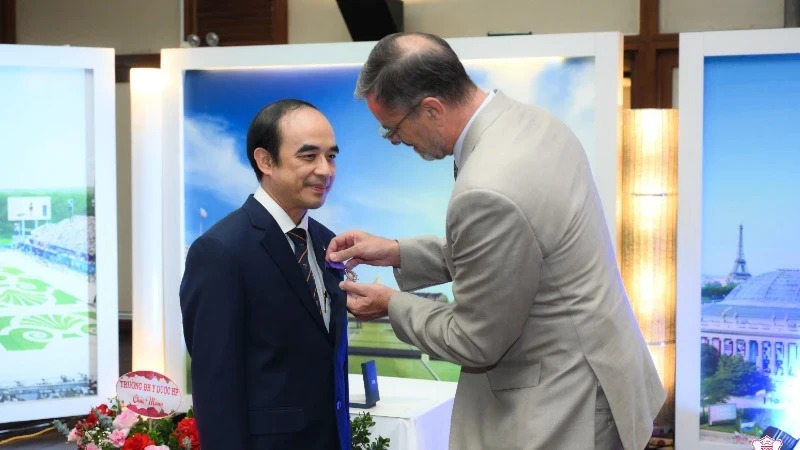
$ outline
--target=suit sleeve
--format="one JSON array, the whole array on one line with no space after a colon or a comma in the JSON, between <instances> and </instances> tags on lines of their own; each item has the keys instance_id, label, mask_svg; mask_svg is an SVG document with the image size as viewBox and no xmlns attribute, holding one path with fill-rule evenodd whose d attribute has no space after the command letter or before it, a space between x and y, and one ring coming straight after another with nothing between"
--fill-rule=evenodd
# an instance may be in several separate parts
<instances>
[{"instance_id":1,"label":"suit sleeve","mask_svg":"<svg viewBox=\"0 0 800 450\"><path fill-rule=\"evenodd\" d=\"M445 283L452 281L444 257L443 250L446 246L446 241L434 236L426 236L408 239L399 239L401 267L394 269L394 275L400 289L405 292Z\"/></svg>"},{"instance_id":2,"label":"suit sleeve","mask_svg":"<svg viewBox=\"0 0 800 450\"><path fill-rule=\"evenodd\" d=\"M180 293L185 341L191 357L192 394L199 434L204 449L246 449L248 432L244 366L244 300L237 263L217 240L203 237L194 242L188 253Z\"/></svg>"},{"instance_id":3,"label":"suit sleeve","mask_svg":"<svg viewBox=\"0 0 800 450\"><path fill-rule=\"evenodd\" d=\"M501 194L486 190L469 190L454 198L448 211L449 235L454 269L453 284L454 302L449 305L433 302L408 293L396 293L389 302L389 318L395 332L402 341L416 346L429 354L466 367L483 367L495 364L519 337L529 316L538 287L542 262L542 253L529 221L516 204Z\"/></svg>"}]
</instances>

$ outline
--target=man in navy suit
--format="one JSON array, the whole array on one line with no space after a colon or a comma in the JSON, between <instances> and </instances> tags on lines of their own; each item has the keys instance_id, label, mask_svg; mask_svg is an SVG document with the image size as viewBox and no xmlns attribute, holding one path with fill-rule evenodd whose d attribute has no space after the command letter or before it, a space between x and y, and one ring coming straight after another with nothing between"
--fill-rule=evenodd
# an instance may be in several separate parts
<instances>
[{"instance_id":1,"label":"man in navy suit","mask_svg":"<svg viewBox=\"0 0 800 450\"><path fill-rule=\"evenodd\" d=\"M271 449L350 450L350 436L348 407L346 298L338 286L344 273L325 266L324 255L334 233L308 216L307 211L322 206L334 180L338 149L330 122L311 104L297 100L282 100L264 107L253 120L247 134L247 155L261 186L242 205L194 241L188 253L180 294L185 341L192 360L193 401L201 444L205 450Z\"/></svg>"}]
</instances>

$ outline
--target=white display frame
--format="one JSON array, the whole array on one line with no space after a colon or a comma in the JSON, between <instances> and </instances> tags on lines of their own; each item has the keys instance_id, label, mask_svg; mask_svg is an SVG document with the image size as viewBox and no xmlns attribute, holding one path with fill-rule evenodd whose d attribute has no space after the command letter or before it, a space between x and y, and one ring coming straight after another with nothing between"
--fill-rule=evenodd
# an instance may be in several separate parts
<instances>
[{"instance_id":1,"label":"white display frame","mask_svg":"<svg viewBox=\"0 0 800 450\"><path fill-rule=\"evenodd\" d=\"M308 44L216 48L164 49L160 55L164 82L162 146L162 159L153 162L154 166L162 168L163 197L152 201L162 203L162 235L141 239L141 245L163 245L163 298L164 326L156 330L133 330L140 333L164 333L165 372L182 388L186 386L185 357L178 292L184 264L183 121L183 78L186 70L363 64L375 42L354 43ZM619 32L601 33L559 34L532 36L511 36L449 39L450 44L462 60L478 60L541 57L593 57L595 76L595 130L594 155L588 155L609 227L612 241L616 247L619 204L617 199L619 152L621 140L622 76L623 37ZM147 176L133 179L133 191L153 180ZM186 409L191 401L187 397L181 407ZM134 316L138 315L135 303Z\"/></svg>"},{"instance_id":2,"label":"white display frame","mask_svg":"<svg viewBox=\"0 0 800 450\"><path fill-rule=\"evenodd\" d=\"M0 45L0 67L57 68L83 69L92 71L93 121L87 124L89 135L94 137L90 144L93 148L95 164L94 168L95 190L97 324L96 336L97 344L97 395L49 400L37 400L0 404L0 423L32 420L88 414L91 408L115 396L115 385L119 375L118 322L118 258L116 176L115 70L114 49L19 45Z\"/></svg>"},{"instance_id":3,"label":"white display frame","mask_svg":"<svg viewBox=\"0 0 800 450\"><path fill-rule=\"evenodd\" d=\"M702 185L704 94L704 70L706 57L760 55L800 53L800 29L777 29L691 33L680 34L679 87L679 148L677 256L676 391L676 449L743 449L740 445L699 440L700 394L700 353L701 317L698 297L701 286Z\"/></svg>"}]
</instances>

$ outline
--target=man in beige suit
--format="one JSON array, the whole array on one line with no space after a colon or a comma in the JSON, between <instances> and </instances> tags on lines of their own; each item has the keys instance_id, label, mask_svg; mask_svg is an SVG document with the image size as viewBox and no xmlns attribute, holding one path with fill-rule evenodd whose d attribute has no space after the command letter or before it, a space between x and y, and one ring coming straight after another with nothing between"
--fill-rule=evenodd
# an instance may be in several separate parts
<instances>
[{"instance_id":1,"label":"man in beige suit","mask_svg":"<svg viewBox=\"0 0 800 450\"><path fill-rule=\"evenodd\" d=\"M393 266L401 293L379 284L342 283L348 294L348 308L357 318L370 319L387 315L397 336L427 353L463 366L452 415L450 449L643 449L652 433L652 422L666 396L633 315L621 281L602 208L582 145L568 128L545 111L509 99L500 92L484 93L474 85L448 44L436 36L414 33L387 36L376 45L361 73L356 92L383 126L382 135L396 144L405 143L426 159L455 158L457 178L447 212L446 238L423 237L393 241L354 230L334 238L326 255L330 261L346 261L349 268L362 264ZM406 292L453 281L454 302L447 306Z\"/></svg>"}]
</instances>

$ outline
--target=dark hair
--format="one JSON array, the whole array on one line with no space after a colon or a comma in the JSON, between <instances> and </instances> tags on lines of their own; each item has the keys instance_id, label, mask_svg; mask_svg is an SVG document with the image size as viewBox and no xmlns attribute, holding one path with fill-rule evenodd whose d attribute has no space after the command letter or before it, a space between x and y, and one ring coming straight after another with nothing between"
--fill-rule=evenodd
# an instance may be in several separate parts
<instances>
[{"instance_id":1,"label":"dark hair","mask_svg":"<svg viewBox=\"0 0 800 450\"><path fill-rule=\"evenodd\" d=\"M259 182L261 181L263 174L256 163L254 153L257 148L264 148L271 156L276 165L280 165L279 150L282 140L282 133L280 125L281 120L288 114L293 111L306 107L318 110L315 106L305 101L294 99L284 99L272 103L261 109L251 121L247 135L247 156Z\"/></svg>"},{"instance_id":2,"label":"dark hair","mask_svg":"<svg viewBox=\"0 0 800 450\"><path fill-rule=\"evenodd\" d=\"M425 97L435 97L447 104L458 106L467 103L475 86L455 52L445 40L436 35L424 33L396 33L384 37L375 45L361 71L355 92L356 98L362 99L369 95L374 95L376 100L389 109L410 109ZM430 44L410 49L397 42L402 37L415 37L424 39Z\"/></svg>"}]
</instances>

